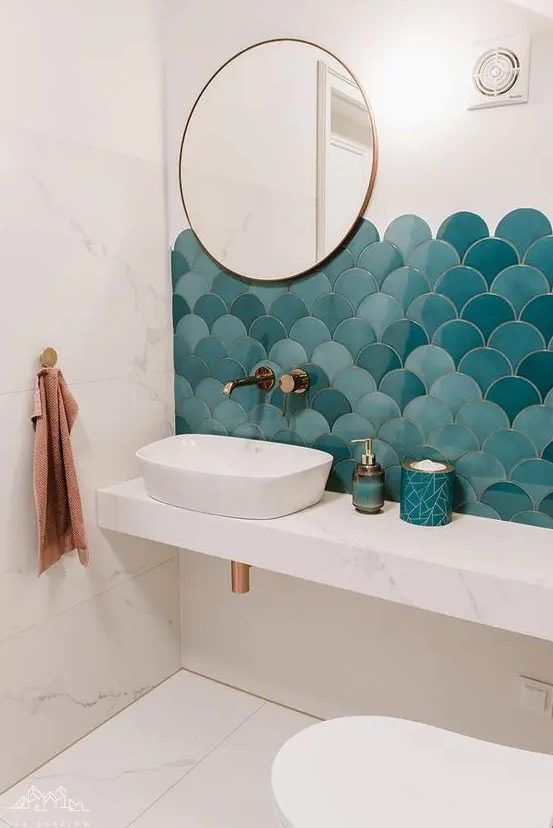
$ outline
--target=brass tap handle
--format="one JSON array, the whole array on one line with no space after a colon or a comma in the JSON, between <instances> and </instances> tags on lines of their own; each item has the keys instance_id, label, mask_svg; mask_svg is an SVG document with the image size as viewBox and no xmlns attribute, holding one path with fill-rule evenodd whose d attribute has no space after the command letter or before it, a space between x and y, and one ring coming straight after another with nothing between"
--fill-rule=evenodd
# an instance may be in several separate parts
<instances>
[{"instance_id":1,"label":"brass tap handle","mask_svg":"<svg viewBox=\"0 0 553 828\"><path fill-rule=\"evenodd\" d=\"M308 389L310 385L310 381L309 376L306 371L300 368L295 368L289 373L282 374L279 380L279 388L282 393L283 397L281 412L285 417L287 406L288 398L291 393L300 394L304 394Z\"/></svg>"},{"instance_id":2,"label":"brass tap handle","mask_svg":"<svg viewBox=\"0 0 553 828\"><path fill-rule=\"evenodd\" d=\"M292 393L301 394L306 392L310 385L309 376L306 371L300 368L295 368L289 373L282 374L279 380L279 387L282 393L286 395Z\"/></svg>"}]
</instances>

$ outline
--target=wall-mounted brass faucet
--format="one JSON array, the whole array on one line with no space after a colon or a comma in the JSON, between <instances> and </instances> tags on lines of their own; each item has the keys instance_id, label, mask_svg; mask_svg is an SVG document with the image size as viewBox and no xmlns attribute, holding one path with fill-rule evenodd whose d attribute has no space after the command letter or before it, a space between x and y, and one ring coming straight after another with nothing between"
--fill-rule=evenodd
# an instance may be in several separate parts
<instances>
[{"instance_id":1,"label":"wall-mounted brass faucet","mask_svg":"<svg viewBox=\"0 0 553 828\"><path fill-rule=\"evenodd\" d=\"M222 390L223 394L230 397L231 393L235 388L253 385L257 385L263 391L269 391L274 387L275 381L275 376L274 371L270 368L263 365L256 369L253 375L243 378L229 381L224 386Z\"/></svg>"}]
</instances>

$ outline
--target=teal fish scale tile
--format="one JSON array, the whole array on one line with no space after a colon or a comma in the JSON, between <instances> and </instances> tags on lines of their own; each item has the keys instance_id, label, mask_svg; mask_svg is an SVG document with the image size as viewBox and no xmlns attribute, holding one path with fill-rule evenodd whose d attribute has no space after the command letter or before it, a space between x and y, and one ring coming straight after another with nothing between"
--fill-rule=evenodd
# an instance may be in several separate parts
<instances>
[{"instance_id":1,"label":"teal fish scale tile","mask_svg":"<svg viewBox=\"0 0 553 828\"><path fill-rule=\"evenodd\" d=\"M500 221L493 236L481 216L463 211L444 219L434 239L425 220L413 215L397 217L382 234L365 219L343 248L319 269L293 281L267 284L242 279L224 271L204 253L191 229L178 234L172 253L176 426L178 434L196 431L311 446L328 451L335 458L328 488L351 492L351 473L360 452L350 440L372 435L378 458L386 470L387 497L399 499L401 461L426 457L454 462L457 472L455 499L457 512L553 528L553 240L550 221L537 210L525 208L512 211ZM278 388L266 394L254 387L238 389L231 400L222 397L222 383L253 372L260 365L268 365L278 374L297 366L307 370L312 384L306 396L291 399L284 415Z\"/></svg>"}]
</instances>

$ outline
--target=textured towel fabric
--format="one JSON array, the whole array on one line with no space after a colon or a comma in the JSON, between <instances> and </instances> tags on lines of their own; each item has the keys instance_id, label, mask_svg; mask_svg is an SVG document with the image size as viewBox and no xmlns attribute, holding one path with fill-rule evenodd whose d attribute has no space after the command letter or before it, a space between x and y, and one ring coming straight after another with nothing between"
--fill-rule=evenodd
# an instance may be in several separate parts
<instances>
[{"instance_id":1,"label":"textured towel fabric","mask_svg":"<svg viewBox=\"0 0 553 828\"><path fill-rule=\"evenodd\" d=\"M33 415L32 419L35 427L34 468L34 489L38 534L38 571L39 575L59 559L65 553L76 549L81 563L86 566L89 557L79 489L70 438L70 434L78 413L77 403L71 394L59 369L55 368L43 368L37 375Z\"/></svg>"}]
</instances>

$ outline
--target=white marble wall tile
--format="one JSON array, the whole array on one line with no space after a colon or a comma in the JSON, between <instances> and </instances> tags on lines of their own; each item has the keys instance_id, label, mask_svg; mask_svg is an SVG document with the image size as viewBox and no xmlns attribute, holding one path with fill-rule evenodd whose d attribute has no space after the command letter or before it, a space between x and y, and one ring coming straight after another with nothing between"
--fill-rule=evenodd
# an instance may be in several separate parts
<instances>
[{"instance_id":1,"label":"white marble wall tile","mask_svg":"<svg viewBox=\"0 0 553 828\"><path fill-rule=\"evenodd\" d=\"M0 345L9 358L4 360L0 380L0 393L31 388L38 355L46 344L56 347L68 383L163 371L172 369L172 330L170 308L170 281L167 268L161 164L57 142L5 128L0 130L0 263L3 276L3 300L0 306Z\"/></svg>"},{"instance_id":2,"label":"white marble wall tile","mask_svg":"<svg viewBox=\"0 0 553 828\"><path fill-rule=\"evenodd\" d=\"M0 7L0 72L5 79L18 80L3 84L1 120L51 137L145 158L160 159L162 152L161 88L158 31L158 18L163 4L156 0L86 0L78 3L68 0L2 0Z\"/></svg>"},{"instance_id":3,"label":"white marble wall tile","mask_svg":"<svg viewBox=\"0 0 553 828\"><path fill-rule=\"evenodd\" d=\"M276 828L278 821L275 816L270 785L270 773L273 760L281 746L297 732L315 722L313 718L272 704L266 703L209 756L189 773L148 810L132 824L133 828L197 828Z\"/></svg>"},{"instance_id":4,"label":"white marble wall tile","mask_svg":"<svg viewBox=\"0 0 553 828\"><path fill-rule=\"evenodd\" d=\"M180 671L171 678L31 775L0 797L0 817L9 821L19 815L8 809L32 784L44 792L63 786L70 796L82 802L88 810L87 818L98 828L122 828L130 823L190 770L264 703L259 699L184 671Z\"/></svg>"},{"instance_id":5,"label":"white marble wall tile","mask_svg":"<svg viewBox=\"0 0 553 828\"><path fill-rule=\"evenodd\" d=\"M131 476L137 471L134 453L139 446L170 433L172 429L172 373L166 373L145 379L123 379L79 384L71 388L80 405L80 416L75 426L73 441L89 538L90 564L88 568L81 567L73 554L64 558L38 579L36 573L36 525L32 489L32 461L33 431L29 418L32 402L31 392L0 396L0 454L2 461L0 476L4 497L0 499L0 641L19 631L30 627L174 556L176 551L170 547L133 539L120 534L98 530L96 523L95 491L107 482Z\"/></svg>"},{"instance_id":6,"label":"white marble wall tile","mask_svg":"<svg viewBox=\"0 0 553 828\"><path fill-rule=\"evenodd\" d=\"M160 7L156 0L105 0L76 4L70 0L6 0L0 3L0 71L6 80L0 122L0 351L3 355L0 382L0 644L0 788L88 731L144 687L154 685L179 663L173 654L175 631L166 619L175 609L174 580L152 575L128 581L172 558L174 550L96 529L95 489L136 473L134 454L139 445L168 435L173 428L171 290L167 256L161 134L161 64L157 25ZM57 348L62 370L81 408L73 440L89 534L91 564L84 570L70 554L37 580L35 523L31 484L32 432L28 417L39 352L48 344ZM147 640L149 623L155 642L146 667L137 663L142 653L133 632ZM77 678L89 671L92 701L71 704L70 697L81 698ZM78 646L78 630L85 627L86 670ZM152 605L152 615L135 623L138 607Z\"/></svg>"},{"instance_id":7,"label":"white marble wall tile","mask_svg":"<svg viewBox=\"0 0 553 828\"><path fill-rule=\"evenodd\" d=\"M170 287L165 248L162 164L60 141L2 126L0 134L0 264L3 276L0 309L0 348L6 356L0 376L0 482L4 495L0 504L0 686L9 684L3 699L24 699L13 712L9 703L0 703L1 744L11 746L0 758L0 788L24 774L100 722L147 686L151 687L179 665L176 656L168 669L163 648L173 649L174 629L163 623L156 633L155 656L149 663L146 677L137 684L131 658L130 675L116 671L104 697L106 646L115 648L119 639L101 624L90 627L86 649L90 672L99 679L100 702L64 705L62 699L72 697L73 671L49 656L57 652L59 629L72 628L71 616L94 616L99 606L108 620L111 615L109 599L126 580L172 558L175 550L100 531L96 528L95 489L137 473L134 453L139 446L172 433L173 423ZM29 419L38 353L47 344L57 348L62 369L80 406L73 442L90 541L91 565L85 570L69 555L37 580L35 521L32 493L32 430ZM161 622L169 609L176 612L174 582L169 578L156 596ZM117 607L118 625L131 638L135 607L132 602ZM34 690L46 699L53 691L51 714L41 717ZM111 656L116 663L130 648L124 636ZM16 653L29 661L23 673ZM94 597L112 588L104 603ZM55 691L40 689L54 683ZM156 630L155 612L149 621ZM127 592L135 594L132 581Z\"/></svg>"},{"instance_id":8,"label":"white marble wall tile","mask_svg":"<svg viewBox=\"0 0 553 828\"><path fill-rule=\"evenodd\" d=\"M0 745L0 788L7 787L69 745L149 690L180 667L180 638L177 559L173 559L96 597L73 608L51 620L10 638L0 644Z\"/></svg>"}]
</instances>

